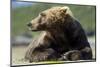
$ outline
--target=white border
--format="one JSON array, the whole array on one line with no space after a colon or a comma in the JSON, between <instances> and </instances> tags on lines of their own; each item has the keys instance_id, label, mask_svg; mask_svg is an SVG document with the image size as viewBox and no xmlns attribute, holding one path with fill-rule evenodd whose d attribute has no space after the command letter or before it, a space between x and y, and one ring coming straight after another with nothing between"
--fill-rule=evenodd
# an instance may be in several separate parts
<instances>
[{"instance_id":1,"label":"white border","mask_svg":"<svg viewBox=\"0 0 100 67\"><path fill-rule=\"evenodd\" d=\"M10 1L8 0L0 0L0 67L4 67L11 66L9 65L10 63Z\"/></svg>"},{"instance_id":2,"label":"white border","mask_svg":"<svg viewBox=\"0 0 100 67\"><path fill-rule=\"evenodd\" d=\"M0 67L6 67L10 66L10 0L0 0ZM44 67L53 67L51 66L56 67L56 66L61 67L76 67L74 66L81 67L87 66L90 67L99 67L100 63L100 29L99 31L100 27L100 0L33 0L34 1L40 1L40 2L44 1L48 2L61 3L68 3L77 4L96 5L97 7L97 12L96 10L97 16L96 15L97 20L96 18L97 21L96 26L97 24L96 29L97 27L97 31L96 35L97 33L96 37L97 36L96 41L97 49L96 47L97 51L97 55L96 59L97 57L97 62L92 62L80 63L76 63L62 64L47 65L38 65L37 67L39 66ZM28 66L26 67L30 67L32 66ZM23 0L25 1L27 0ZM33 1L31 0L29 0L31 1Z\"/></svg>"},{"instance_id":3,"label":"white border","mask_svg":"<svg viewBox=\"0 0 100 67\"><path fill-rule=\"evenodd\" d=\"M91 0L93 1L89 0L18 0L21 1L34 1L41 2L45 2L58 3L65 3L74 4L78 4L91 5L96 5L96 0Z\"/></svg>"}]
</instances>

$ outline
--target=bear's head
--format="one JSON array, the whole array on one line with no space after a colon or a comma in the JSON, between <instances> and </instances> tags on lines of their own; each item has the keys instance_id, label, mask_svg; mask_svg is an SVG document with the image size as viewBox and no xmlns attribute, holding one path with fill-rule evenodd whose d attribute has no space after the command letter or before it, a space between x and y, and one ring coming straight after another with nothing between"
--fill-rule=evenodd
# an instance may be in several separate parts
<instances>
[{"instance_id":1,"label":"bear's head","mask_svg":"<svg viewBox=\"0 0 100 67\"><path fill-rule=\"evenodd\" d=\"M72 22L73 20L73 16L71 10L70 11L69 7L65 6L61 7L62 6L56 6L58 7L53 7L42 12L38 15L39 16L34 19L29 23L28 24L29 28L31 29L29 30L36 31L43 31L53 29L60 28L60 26L62 26L68 23L68 22Z\"/></svg>"}]
</instances>

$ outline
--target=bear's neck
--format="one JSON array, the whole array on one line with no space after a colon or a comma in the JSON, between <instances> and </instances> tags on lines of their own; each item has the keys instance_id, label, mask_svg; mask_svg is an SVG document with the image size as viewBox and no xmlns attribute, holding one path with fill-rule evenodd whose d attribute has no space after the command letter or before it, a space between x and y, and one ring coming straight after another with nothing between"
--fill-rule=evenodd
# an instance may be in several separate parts
<instances>
[{"instance_id":1,"label":"bear's neck","mask_svg":"<svg viewBox=\"0 0 100 67\"><path fill-rule=\"evenodd\" d=\"M54 39L61 39L65 37L67 35L64 33L64 29L58 28L57 29L53 29L48 31L46 31L47 35L53 38Z\"/></svg>"}]
</instances>

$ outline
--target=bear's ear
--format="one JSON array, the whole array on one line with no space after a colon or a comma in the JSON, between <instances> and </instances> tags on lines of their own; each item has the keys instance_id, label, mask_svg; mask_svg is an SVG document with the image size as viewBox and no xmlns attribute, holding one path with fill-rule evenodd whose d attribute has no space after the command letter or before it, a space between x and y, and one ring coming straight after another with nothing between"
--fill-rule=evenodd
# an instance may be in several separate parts
<instances>
[{"instance_id":1,"label":"bear's ear","mask_svg":"<svg viewBox=\"0 0 100 67\"><path fill-rule=\"evenodd\" d=\"M69 7L65 6L61 8L61 10L64 14L65 13L69 10Z\"/></svg>"},{"instance_id":2,"label":"bear's ear","mask_svg":"<svg viewBox=\"0 0 100 67\"><path fill-rule=\"evenodd\" d=\"M69 14L71 17L74 17L72 12L70 8L66 6L62 7L63 12L67 15Z\"/></svg>"},{"instance_id":3,"label":"bear's ear","mask_svg":"<svg viewBox=\"0 0 100 67\"><path fill-rule=\"evenodd\" d=\"M46 14L42 12L42 13L39 14L42 16L46 16Z\"/></svg>"}]
</instances>

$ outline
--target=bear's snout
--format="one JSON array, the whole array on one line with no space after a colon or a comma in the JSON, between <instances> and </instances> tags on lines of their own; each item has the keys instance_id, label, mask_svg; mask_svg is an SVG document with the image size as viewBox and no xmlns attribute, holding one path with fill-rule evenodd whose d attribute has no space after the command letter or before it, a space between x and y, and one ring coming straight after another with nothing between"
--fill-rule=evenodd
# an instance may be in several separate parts
<instances>
[{"instance_id":1,"label":"bear's snout","mask_svg":"<svg viewBox=\"0 0 100 67\"><path fill-rule=\"evenodd\" d=\"M39 29L39 24L35 23L30 23L32 22L28 23L27 25L29 29L29 30L33 31L37 31L41 29Z\"/></svg>"},{"instance_id":2,"label":"bear's snout","mask_svg":"<svg viewBox=\"0 0 100 67\"><path fill-rule=\"evenodd\" d=\"M30 27L32 26L32 23L28 23L27 26Z\"/></svg>"}]
</instances>

